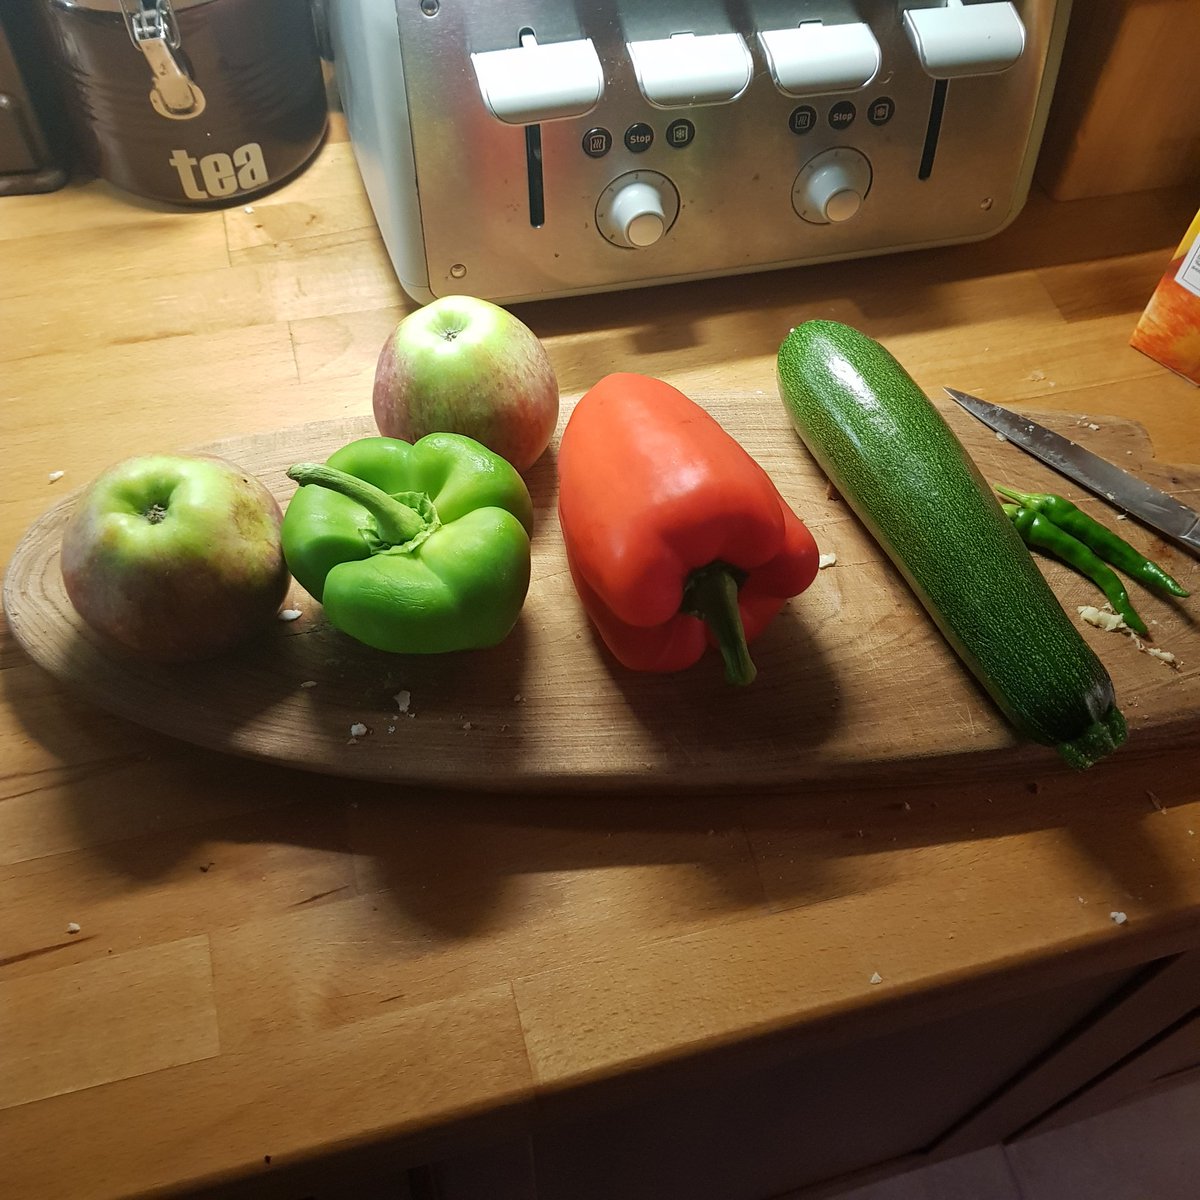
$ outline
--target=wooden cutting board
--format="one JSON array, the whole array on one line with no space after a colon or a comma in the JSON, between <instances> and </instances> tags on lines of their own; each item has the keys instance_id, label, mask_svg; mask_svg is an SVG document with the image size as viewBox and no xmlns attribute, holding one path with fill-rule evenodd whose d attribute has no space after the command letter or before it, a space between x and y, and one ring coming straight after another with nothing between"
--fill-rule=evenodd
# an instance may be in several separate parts
<instances>
[{"instance_id":1,"label":"wooden cutting board","mask_svg":"<svg viewBox=\"0 0 1200 1200\"><path fill-rule=\"evenodd\" d=\"M565 565L555 506L554 444L527 477L536 508L533 579L521 620L506 642L491 650L440 656L391 656L363 647L326 625L319 605L294 584L286 606L302 610L300 619L274 625L248 649L199 665L164 667L139 662L101 643L76 617L61 583L57 548L74 499L67 497L36 522L17 549L4 580L4 605L12 632L35 661L98 706L156 730L207 747L340 776L490 789L659 787L670 789L782 786L825 779L1059 769L1055 752L1017 739L946 645L887 559L828 485L791 429L778 398L762 394L698 398L766 469L835 560L752 647L759 679L744 690L724 684L717 655L671 677L633 674L617 666L590 632ZM1127 636L1080 627L1109 669L1132 733L1122 755L1160 751L1200 730L1200 600L1165 601L1132 584L1130 591L1158 646L1178 656L1176 669L1143 652ZM1058 490L1115 527L1192 589L1200 591L1200 563L1070 485L947 402L944 413L989 479L1032 490ZM376 431L367 417L319 423L205 446L257 473L284 505L294 490L285 468L299 460L323 459L343 444ZM1200 470L1155 463L1143 429L1125 421L1057 415L1037 418L1188 501L1200 484ZM1104 602L1094 586L1058 564L1041 561L1066 610Z\"/></svg>"}]
</instances>

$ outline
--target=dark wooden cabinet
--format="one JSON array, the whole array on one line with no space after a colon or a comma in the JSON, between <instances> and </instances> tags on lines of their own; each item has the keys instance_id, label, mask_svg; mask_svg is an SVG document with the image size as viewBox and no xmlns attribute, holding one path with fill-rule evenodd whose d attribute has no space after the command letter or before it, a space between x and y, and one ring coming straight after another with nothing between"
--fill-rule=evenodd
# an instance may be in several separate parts
<instances>
[{"instance_id":1,"label":"dark wooden cabinet","mask_svg":"<svg viewBox=\"0 0 1200 1200\"><path fill-rule=\"evenodd\" d=\"M707 1074L688 1071L689 1082L673 1088L660 1077L640 1096L632 1084L624 1097L562 1119L549 1099L530 1138L425 1168L423 1178L441 1200L607 1200L615 1194L626 1200L761 1200L786 1194L800 1200L853 1180L963 1153L1081 1118L1200 1070L1200 953L1196 951L862 1040L790 1053L786 1037L757 1048L753 1070L717 1061Z\"/></svg>"}]
</instances>

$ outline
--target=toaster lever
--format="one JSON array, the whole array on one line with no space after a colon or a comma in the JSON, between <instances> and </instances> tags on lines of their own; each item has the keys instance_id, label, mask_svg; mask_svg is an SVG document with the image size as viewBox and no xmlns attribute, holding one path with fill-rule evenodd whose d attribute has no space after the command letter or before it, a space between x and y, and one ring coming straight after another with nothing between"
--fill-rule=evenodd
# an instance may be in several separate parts
<instances>
[{"instance_id":1,"label":"toaster lever","mask_svg":"<svg viewBox=\"0 0 1200 1200\"><path fill-rule=\"evenodd\" d=\"M1013 4L1008 2L991 2L963 5L961 0L948 0L946 8L906 9L903 15L905 29L926 73L936 79L997 73L1013 65L1023 54L1025 42L1025 28Z\"/></svg>"},{"instance_id":2,"label":"toaster lever","mask_svg":"<svg viewBox=\"0 0 1200 1200\"><path fill-rule=\"evenodd\" d=\"M666 38L627 43L640 90L651 104L663 108L723 103L736 99L750 84L753 66L750 54L741 36L735 33L697 36L693 33L678 33Z\"/></svg>"},{"instance_id":3,"label":"toaster lever","mask_svg":"<svg viewBox=\"0 0 1200 1200\"><path fill-rule=\"evenodd\" d=\"M759 32L758 37L777 88L786 95L794 97L858 89L871 81L879 70L882 59L880 47L867 24L859 23L826 25L818 21L804 21L800 26Z\"/></svg>"},{"instance_id":4,"label":"toaster lever","mask_svg":"<svg viewBox=\"0 0 1200 1200\"><path fill-rule=\"evenodd\" d=\"M586 114L598 103L603 92L603 70L592 40L587 38L555 43L537 43L535 35L525 32L518 46L499 50L471 53L470 57L483 101L495 117L509 125L527 125Z\"/></svg>"}]
</instances>

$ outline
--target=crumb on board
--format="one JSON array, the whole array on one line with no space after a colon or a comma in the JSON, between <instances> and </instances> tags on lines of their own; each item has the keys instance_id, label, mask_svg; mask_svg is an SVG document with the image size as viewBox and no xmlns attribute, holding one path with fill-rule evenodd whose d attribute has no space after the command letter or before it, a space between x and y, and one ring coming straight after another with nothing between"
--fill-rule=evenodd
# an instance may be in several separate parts
<instances>
[{"instance_id":1,"label":"crumb on board","mask_svg":"<svg viewBox=\"0 0 1200 1200\"><path fill-rule=\"evenodd\" d=\"M300 688L309 689L317 686L317 680L309 680L301 681Z\"/></svg>"},{"instance_id":2,"label":"crumb on board","mask_svg":"<svg viewBox=\"0 0 1200 1200\"><path fill-rule=\"evenodd\" d=\"M1110 605L1106 604L1101 609L1091 605L1077 606L1077 612L1083 621L1105 631L1126 633L1139 651L1179 671L1181 665L1176 655L1172 652L1148 645L1134 630L1130 629L1122 617L1113 610Z\"/></svg>"},{"instance_id":3,"label":"crumb on board","mask_svg":"<svg viewBox=\"0 0 1200 1200\"><path fill-rule=\"evenodd\" d=\"M48 473L48 482L53 483L62 478L65 474L64 470L55 470Z\"/></svg>"},{"instance_id":4,"label":"crumb on board","mask_svg":"<svg viewBox=\"0 0 1200 1200\"><path fill-rule=\"evenodd\" d=\"M1166 813L1167 809L1157 795L1152 791L1147 790L1147 796L1153 805L1159 812Z\"/></svg>"},{"instance_id":5,"label":"crumb on board","mask_svg":"<svg viewBox=\"0 0 1200 1200\"><path fill-rule=\"evenodd\" d=\"M871 975L869 982L873 985L876 985L882 983L882 977L877 971Z\"/></svg>"},{"instance_id":6,"label":"crumb on board","mask_svg":"<svg viewBox=\"0 0 1200 1200\"><path fill-rule=\"evenodd\" d=\"M1007 436L1001 432L997 431L994 436L997 441L1002 442L1007 442L1008 440Z\"/></svg>"},{"instance_id":7,"label":"crumb on board","mask_svg":"<svg viewBox=\"0 0 1200 1200\"><path fill-rule=\"evenodd\" d=\"M389 724L387 727L387 732L390 734L394 734L397 728L395 724Z\"/></svg>"},{"instance_id":8,"label":"crumb on board","mask_svg":"<svg viewBox=\"0 0 1200 1200\"><path fill-rule=\"evenodd\" d=\"M1128 629L1123 617L1109 609L1103 609L1089 605L1078 606L1077 612L1083 621L1097 628L1112 632Z\"/></svg>"},{"instance_id":9,"label":"crumb on board","mask_svg":"<svg viewBox=\"0 0 1200 1200\"><path fill-rule=\"evenodd\" d=\"M513 703L521 703L523 699L522 694L518 693L513 696Z\"/></svg>"},{"instance_id":10,"label":"crumb on board","mask_svg":"<svg viewBox=\"0 0 1200 1200\"><path fill-rule=\"evenodd\" d=\"M300 609L281 609L277 615L279 620L289 622L296 620L303 614Z\"/></svg>"},{"instance_id":11,"label":"crumb on board","mask_svg":"<svg viewBox=\"0 0 1200 1200\"><path fill-rule=\"evenodd\" d=\"M818 569L824 569L836 564L837 560L836 552L820 553L818 563Z\"/></svg>"},{"instance_id":12,"label":"crumb on board","mask_svg":"<svg viewBox=\"0 0 1200 1200\"><path fill-rule=\"evenodd\" d=\"M1089 430L1096 431L1100 430L1101 426L1097 423L1093 422L1088 422L1086 426Z\"/></svg>"},{"instance_id":13,"label":"crumb on board","mask_svg":"<svg viewBox=\"0 0 1200 1200\"><path fill-rule=\"evenodd\" d=\"M367 726L359 721L350 726L350 734L352 738L359 738L365 736L368 731Z\"/></svg>"},{"instance_id":14,"label":"crumb on board","mask_svg":"<svg viewBox=\"0 0 1200 1200\"><path fill-rule=\"evenodd\" d=\"M406 713L409 711L411 702L411 694L409 690L399 690L393 697L400 713Z\"/></svg>"},{"instance_id":15,"label":"crumb on board","mask_svg":"<svg viewBox=\"0 0 1200 1200\"><path fill-rule=\"evenodd\" d=\"M1110 919L1114 924L1119 925L1125 924L1127 922L1128 918L1126 913L1122 911L1112 911L1110 914Z\"/></svg>"},{"instance_id":16,"label":"crumb on board","mask_svg":"<svg viewBox=\"0 0 1200 1200\"><path fill-rule=\"evenodd\" d=\"M1030 381L1039 382L1046 378L1045 372L1041 370L1033 370L1029 376Z\"/></svg>"},{"instance_id":17,"label":"crumb on board","mask_svg":"<svg viewBox=\"0 0 1200 1200\"><path fill-rule=\"evenodd\" d=\"M72 921L67 923L66 932L69 934L78 934L81 930L81 926L76 922Z\"/></svg>"}]
</instances>

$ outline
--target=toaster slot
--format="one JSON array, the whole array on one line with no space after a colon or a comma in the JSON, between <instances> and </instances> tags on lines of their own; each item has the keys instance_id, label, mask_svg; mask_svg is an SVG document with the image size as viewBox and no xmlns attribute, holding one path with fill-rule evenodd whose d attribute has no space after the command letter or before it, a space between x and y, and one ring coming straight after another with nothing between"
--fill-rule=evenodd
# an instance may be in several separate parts
<instances>
[{"instance_id":1,"label":"toaster slot","mask_svg":"<svg viewBox=\"0 0 1200 1200\"><path fill-rule=\"evenodd\" d=\"M525 144L530 226L541 229L545 222L545 211L542 154L541 126L537 124L525 126Z\"/></svg>"},{"instance_id":2,"label":"toaster slot","mask_svg":"<svg viewBox=\"0 0 1200 1200\"><path fill-rule=\"evenodd\" d=\"M923 181L929 179L932 173L941 130L948 88L948 79L937 79L934 84L929 117L918 174L918 178Z\"/></svg>"}]
</instances>

